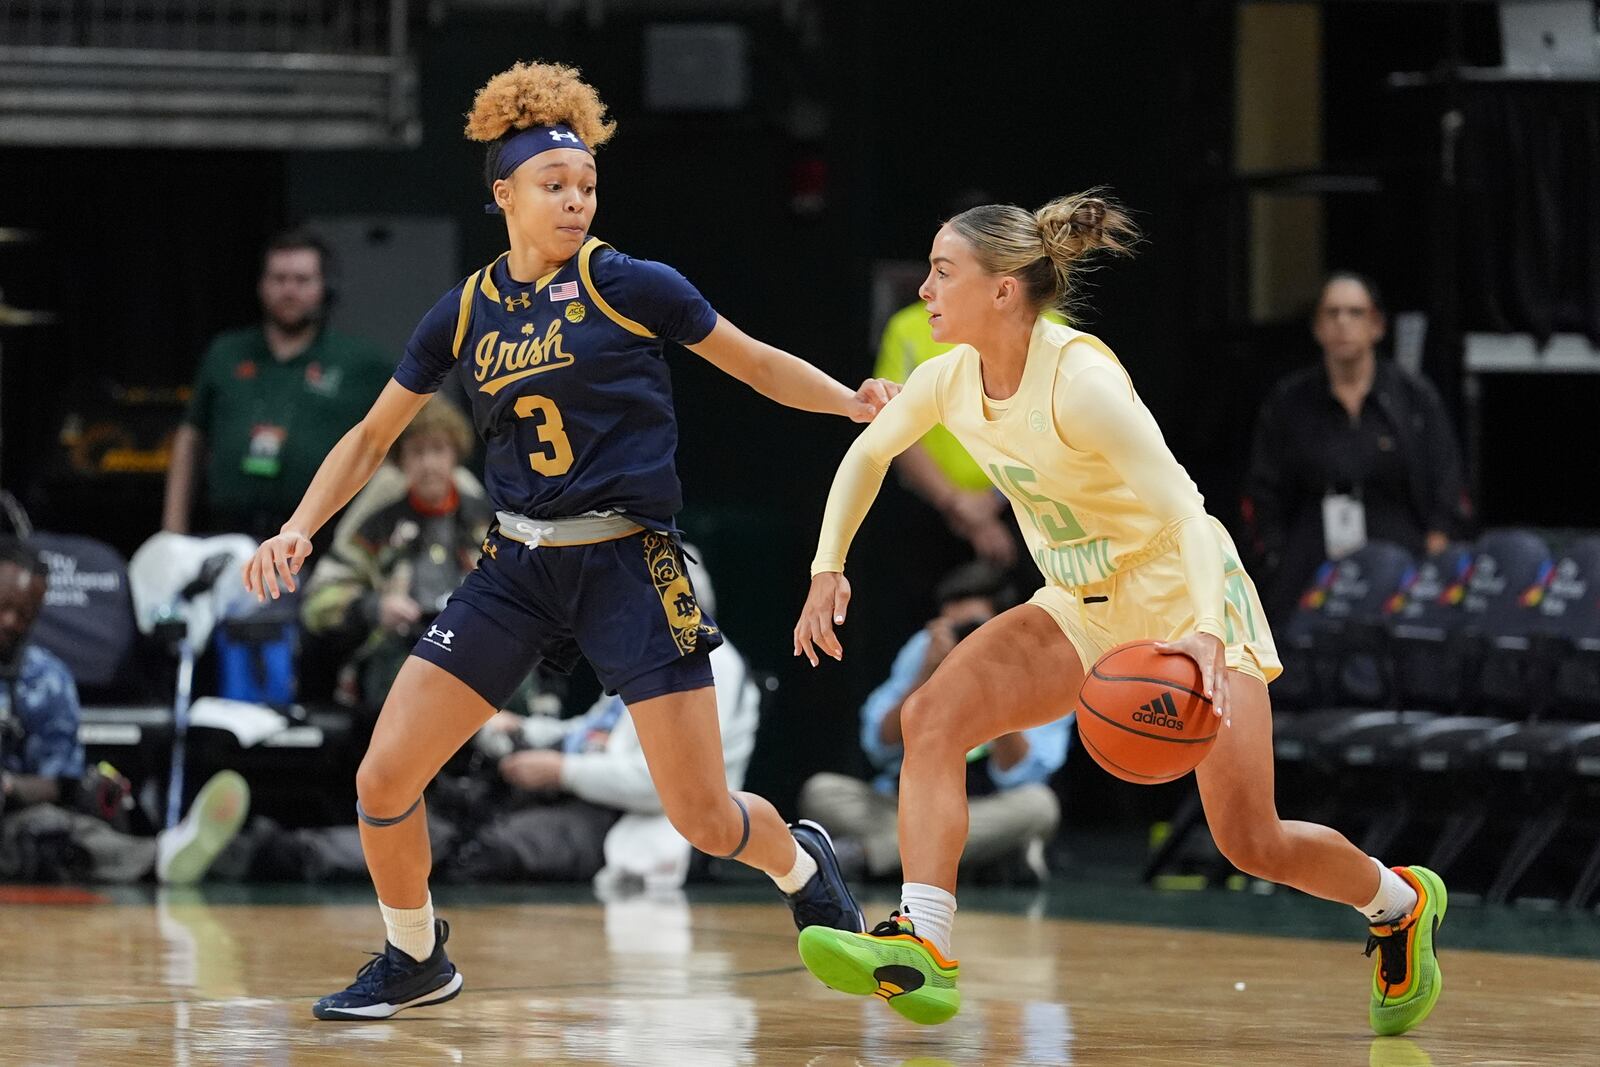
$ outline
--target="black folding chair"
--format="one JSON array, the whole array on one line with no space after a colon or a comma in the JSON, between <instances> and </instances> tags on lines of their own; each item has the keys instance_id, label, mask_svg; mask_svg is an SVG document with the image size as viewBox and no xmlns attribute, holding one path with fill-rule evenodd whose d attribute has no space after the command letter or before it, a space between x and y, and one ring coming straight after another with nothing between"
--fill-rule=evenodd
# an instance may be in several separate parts
<instances>
[{"instance_id":1,"label":"black folding chair","mask_svg":"<svg viewBox=\"0 0 1600 1067\"><path fill-rule=\"evenodd\" d=\"M1385 613L1414 569L1410 553L1396 545L1375 541L1342 560L1325 562L1300 600L1278 644L1285 672L1272 686L1275 751L1283 794L1323 798L1319 810L1327 810L1330 793L1308 782L1307 746L1311 740L1363 713L1361 707L1328 707L1325 701L1343 699L1380 701L1387 689L1381 643ZM1146 881L1164 872L1179 854L1203 814L1197 791L1191 787L1169 824L1170 832L1146 865Z\"/></svg>"},{"instance_id":2,"label":"black folding chair","mask_svg":"<svg viewBox=\"0 0 1600 1067\"><path fill-rule=\"evenodd\" d=\"M1498 641L1500 657L1515 661L1515 678L1534 718L1499 739L1490 755L1501 810L1525 812L1486 897L1500 903L1525 891L1555 900L1571 890L1572 898L1580 897L1587 871L1568 870L1572 880L1545 878L1542 886L1531 885L1528 877L1541 857L1550 857L1540 873L1564 866L1565 851L1551 848L1566 835L1600 858L1600 840L1589 846L1600 827L1593 814L1600 806L1600 768L1586 761L1586 749L1600 739L1600 569L1600 536L1576 539L1559 555L1544 583L1526 596L1531 622L1524 641ZM1502 684L1486 664L1485 683Z\"/></svg>"},{"instance_id":3,"label":"black folding chair","mask_svg":"<svg viewBox=\"0 0 1600 1067\"><path fill-rule=\"evenodd\" d=\"M1494 812L1487 779L1489 754L1520 727L1503 715L1483 714L1482 678L1488 651L1499 637L1529 632L1528 593L1546 580L1552 566L1544 540L1527 530L1498 530L1484 535L1476 545L1468 565L1432 597L1402 606L1391 629L1396 691L1401 706L1435 712L1432 716L1405 721L1399 712L1391 722L1378 715L1326 742L1317 755L1337 771L1363 783L1358 795L1370 799L1371 831L1362 845L1372 852L1387 851L1415 828L1410 844L1423 847L1426 864L1442 872L1451 869Z\"/></svg>"}]
</instances>

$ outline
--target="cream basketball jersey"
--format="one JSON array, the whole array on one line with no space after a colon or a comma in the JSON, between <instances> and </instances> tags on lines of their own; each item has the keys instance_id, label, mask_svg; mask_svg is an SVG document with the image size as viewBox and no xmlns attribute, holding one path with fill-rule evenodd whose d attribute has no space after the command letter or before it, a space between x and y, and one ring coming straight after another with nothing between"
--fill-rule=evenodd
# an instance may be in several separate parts
<instances>
[{"instance_id":1,"label":"cream basketball jersey","mask_svg":"<svg viewBox=\"0 0 1600 1067\"><path fill-rule=\"evenodd\" d=\"M1100 453L1072 447L1062 437L1072 433L1071 426L1057 426L1058 399L1071 407L1069 391L1076 376L1093 368L1115 376L1113 387L1124 389L1152 433L1160 434L1112 351L1097 338L1041 318L1036 322L1023 375L1015 395L998 402L985 396L977 350L963 345L945 355L935 393L941 420L964 445L1012 505L1033 558L1049 582L1070 587L1100 582L1147 550L1168 523L1135 495L1120 472ZM1192 481L1175 463L1169 474L1195 513L1203 513L1203 501Z\"/></svg>"},{"instance_id":2,"label":"cream basketball jersey","mask_svg":"<svg viewBox=\"0 0 1600 1067\"><path fill-rule=\"evenodd\" d=\"M1011 503L1035 562L1049 583L1070 589L1095 584L1158 553L1178 546L1195 603L1198 628L1222 636L1223 555L1198 489L1174 457L1113 352L1097 338L1041 318L1035 321L1022 378L1014 395L998 402L985 395L978 351L964 344L917 367L902 392L860 436L842 465L830 496L813 572L843 570L845 550L877 490L890 461L935 422L947 426Z\"/></svg>"}]
</instances>

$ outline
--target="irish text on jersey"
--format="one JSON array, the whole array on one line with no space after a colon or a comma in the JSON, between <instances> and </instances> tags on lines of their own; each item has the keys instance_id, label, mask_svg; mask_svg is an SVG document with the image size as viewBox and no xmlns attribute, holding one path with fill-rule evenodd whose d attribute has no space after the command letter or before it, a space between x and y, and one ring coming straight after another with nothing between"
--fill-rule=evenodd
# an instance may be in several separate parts
<instances>
[{"instance_id":1,"label":"irish text on jersey","mask_svg":"<svg viewBox=\"0 0 1600 1067\"><path fill-rule=\"evenodd\" d=\"M482 393L493 395L512 383L537 374L571 365L575 358L563 349L561 332L563 321L557 318L550 321L543 337L531 336L518 341L510 340L502 341L500 331L489 331L478 341L474 351L474 376Z\"/></svg>"}]
</instances>

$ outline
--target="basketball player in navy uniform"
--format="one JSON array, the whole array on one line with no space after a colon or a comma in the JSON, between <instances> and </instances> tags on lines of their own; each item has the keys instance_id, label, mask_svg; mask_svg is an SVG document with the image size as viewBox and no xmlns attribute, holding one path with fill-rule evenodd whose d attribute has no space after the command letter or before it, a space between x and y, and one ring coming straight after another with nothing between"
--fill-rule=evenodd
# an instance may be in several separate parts
<instances>
[{"instance_id":1,"label":"basketball player in navy uniform","mask_svg":"<svg viewBox=\"0 0 1600 1067\"><path fill-rule=\"evenodd\" d=\"M485 482L497 515L477 566L416 646L390 691L357 778L359 830L388 934L385 950L360 970L352 986L317 1001L312 1012L321 1019L371 1019L455 997L463 980L444 952L449 926L434 917L428 886L431 859L422 792L445 761L493 715L537 661L568 669L583 655L608 691L622 695L635 724L666 814L694 847L759 868L775 880L801 928L820 924L859 932L864 924L821 827L803 822L788 827L765 798L728 790L708 655L723 639L695 599L673 522L682 500L674 461L677 429L663 342L673 340L782 405L868 422L896 388L873 379L854 392L809 364L741 333L671 267L623 255L588 234L596 206L595 150L615 131L595 91L566 66L517 64L489 81L476 97L466 134L487 145L486 181L507 226L510 250L451 290L422 318L393 377L366 417L329 453L293 516L246 566L245 585L260 598L291 590L311 550L310 537L367 482L402 429L452 372L463 377L487 451Z\"/></svg>"}]
</instances>

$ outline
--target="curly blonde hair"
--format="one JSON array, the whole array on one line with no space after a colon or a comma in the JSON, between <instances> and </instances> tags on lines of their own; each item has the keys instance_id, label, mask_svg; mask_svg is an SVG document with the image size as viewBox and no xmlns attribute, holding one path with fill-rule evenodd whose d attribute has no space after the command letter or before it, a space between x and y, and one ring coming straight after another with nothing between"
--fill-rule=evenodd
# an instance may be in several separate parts
<instances>
[{"instance_id":1,"label":"curly blonde hair","mask_svg":"<svg viewBox=\"0 0 1600 1067\"><path fill-rule=\"evenodd\" d=\"M473 141L490 143L498 141L511 132L535 126L562 124L569 125L592 150L607 142L615 132L616 124L606 119L606 109L594 88L581 80L578 69L561 64L536 62L520 62L491 78L477 93L465 127L466 136Z\"/></svg>"}]
</instances>

